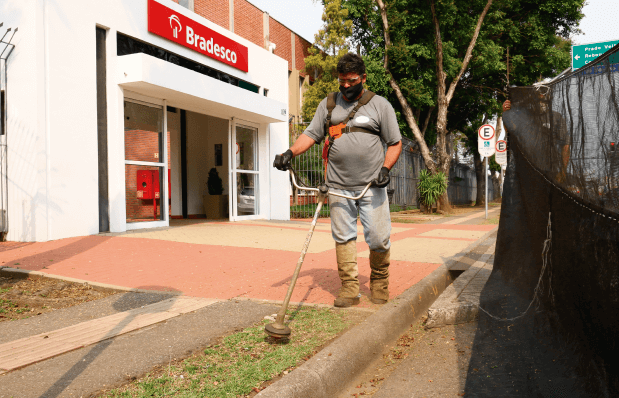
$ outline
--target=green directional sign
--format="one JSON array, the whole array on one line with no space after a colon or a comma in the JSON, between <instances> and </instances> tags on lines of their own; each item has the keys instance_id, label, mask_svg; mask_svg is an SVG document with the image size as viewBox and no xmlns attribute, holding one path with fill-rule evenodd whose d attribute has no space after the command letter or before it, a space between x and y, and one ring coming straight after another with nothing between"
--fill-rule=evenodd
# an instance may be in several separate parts
<instances>
[{"instance_id":1,"label":"green directional sign","mask_svg":"<svg viewBox=\"0 0 619 398\"><path fill-rule=\"evenodd\" d=\"M572 70L578 69L590 63L619 43L619 39L614 41L611 41L579 45L572 45ZM610 64L619 63L619 57L616 53L610 60Z\"/></svg>"}]
</instances>

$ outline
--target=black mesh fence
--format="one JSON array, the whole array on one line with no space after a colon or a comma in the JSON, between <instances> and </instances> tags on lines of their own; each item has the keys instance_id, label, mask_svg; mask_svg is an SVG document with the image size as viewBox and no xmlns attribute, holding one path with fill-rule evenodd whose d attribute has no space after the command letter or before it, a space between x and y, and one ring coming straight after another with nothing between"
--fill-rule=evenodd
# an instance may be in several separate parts
<instances>
[{"instance_id":1,"label":"black mesh fence","mask_svg":"<svg viewBox=\"0 0 619 398\"><path fill-rule=\"evenodd\" d=\"M480 316L476 345L479 356L474 355L472 363L480 366L492 356L514 365L513 372L502 373L492 381L478 377L470 370L467 380L468 391L486 391L489 395L474 396L571 396L619 396L619 267L619 157L615 148L619 141L619 64L614 63L614 54L619 49L613 49L595 62L552 83L510 90L512 109L504 113L504 123L508 134L509 158L504 185L503 201L493 273L482 294Z\"/></svg>"}]
</instances>

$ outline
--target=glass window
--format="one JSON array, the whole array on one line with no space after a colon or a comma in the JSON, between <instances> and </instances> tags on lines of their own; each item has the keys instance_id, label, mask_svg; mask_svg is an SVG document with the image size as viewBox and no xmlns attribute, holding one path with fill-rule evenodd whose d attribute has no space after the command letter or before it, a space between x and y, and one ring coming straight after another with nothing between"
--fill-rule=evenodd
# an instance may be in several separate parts
<instances>
[{"instance_id":1,"label":"glass window","mask_svg":"<svg viewBox=\"0 0 619 398\"><path fill-rule=\"evenodd\" d=\"M254 174L240 172L237 175L237 212L239 216L246 215L254 215L258 214L257 202L256 198L258 194L258 176Z\"/></svg>"},{"instance_id":2,"label":"glass window","mask_svg":"<svg viewBox=\"0 0 619 398\"><path fill-rule=\"evenodd\" d=\"M257 133L255 129L246 128L241 126L237 126L236 133L236 159L237 169L242 170L258 170L257 147Z\"/></svg>"},{"instance_id":3,"label":"glass window","mask_svg":"<svg viewBox=\"0 0 619 398\"><path fill-rule=\"evenodd\" d=\"M125 221L130 222L156 221L164 219L164 215L161 209L163 194L162 188L164 183L163 176L163 167L148 166L125 164L126 203L126 210L127 216Z\"/></svg>"},{"instance_id":4,"label":"glass window","mask_svg":"<svg viewBox=\"0 0 619 398\"><path fill-rule=\"evenodd\" d=\"M141 161L157 163L163 162L163 141L162 137L163 125L163 109L148 106L126 101L124 105L125 107L125 159L133 161Z\"/></svg>"}]
</instances>

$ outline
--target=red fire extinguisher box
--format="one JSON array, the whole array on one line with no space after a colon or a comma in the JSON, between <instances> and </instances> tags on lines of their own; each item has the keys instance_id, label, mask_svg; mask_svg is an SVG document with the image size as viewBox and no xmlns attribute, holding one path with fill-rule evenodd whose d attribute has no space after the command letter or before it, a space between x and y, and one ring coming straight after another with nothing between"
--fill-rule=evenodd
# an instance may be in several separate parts
<instances>
[{"instance_id":1,"label":"red fire extinguisher box","mask_svg":"<svg viewBox=\"0 0 619 398\"><path fill-rule=\"evenodd\" d=\"M159 177L159 170L137 170L137 198L145 200L159 199L161 198ZM171 174L169 168L168 173L168 192L171 192L171 182L170 178Z\"/></svg>"},{"instance_id":2,"label":"red fire extinguisher box","mask_svg":"<svg viewBox=\"0 0 619 398\"><path fill-rule=\"evenodd\" d=\"M160 197L159 170L137 170L137 198L146 200L153 199L159 199Z\"/></svg>"}]
</instances>

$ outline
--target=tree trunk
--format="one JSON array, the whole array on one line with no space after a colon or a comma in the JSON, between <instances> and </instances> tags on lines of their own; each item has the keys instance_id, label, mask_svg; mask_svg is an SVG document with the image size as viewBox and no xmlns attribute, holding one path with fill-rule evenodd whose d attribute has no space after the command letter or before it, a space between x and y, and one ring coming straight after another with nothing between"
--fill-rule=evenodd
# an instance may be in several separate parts
<instances>
[{"instance_id":1,"label":"tree trunk","mask_svg":"<svg viewBox=\"0 0 619 398\"><path fill-rule=\"evenodd\" d=\"M375 0L381 15L385 43L384 68L389 78L389 84L393 89L402 107L403 115L419 145L421 154L428 169L433 174L441 170L448 178L451 162L451 158L446 152L447 118L448 108L455 91L457 85L468 66L484 19L494 0L487 0L487 4L478 19L476 27L469 44L459 72L447 87L446 81L447 75L444 71L443 60L443 45L441 37L439 20L435 8L434 0L429 1L432 13L435 31L437 56L436 61L438 114L437 115L437 156L433 158L424 139L424 135L418 126L419 115L416 117L389 69L389 50L391 46L391 40L389 32L389 24L385 5L383 0ZM443 210L449 212L451 208L447 192L439 200Z\"/></svg>"},{"instance_id":2,"label":"tree trunk","mask_svg":"<svg viewBox=\"0 0 619 398\"><path fill-rule=\"evenodd\" d=\"M485 206L485 180L484 176L485 168L485 162L481 162L481 157L478 150L473 151L474 159L475 171L477 183L477 188L476 201L475 206Z\"/></svg>"}]
</instances>

